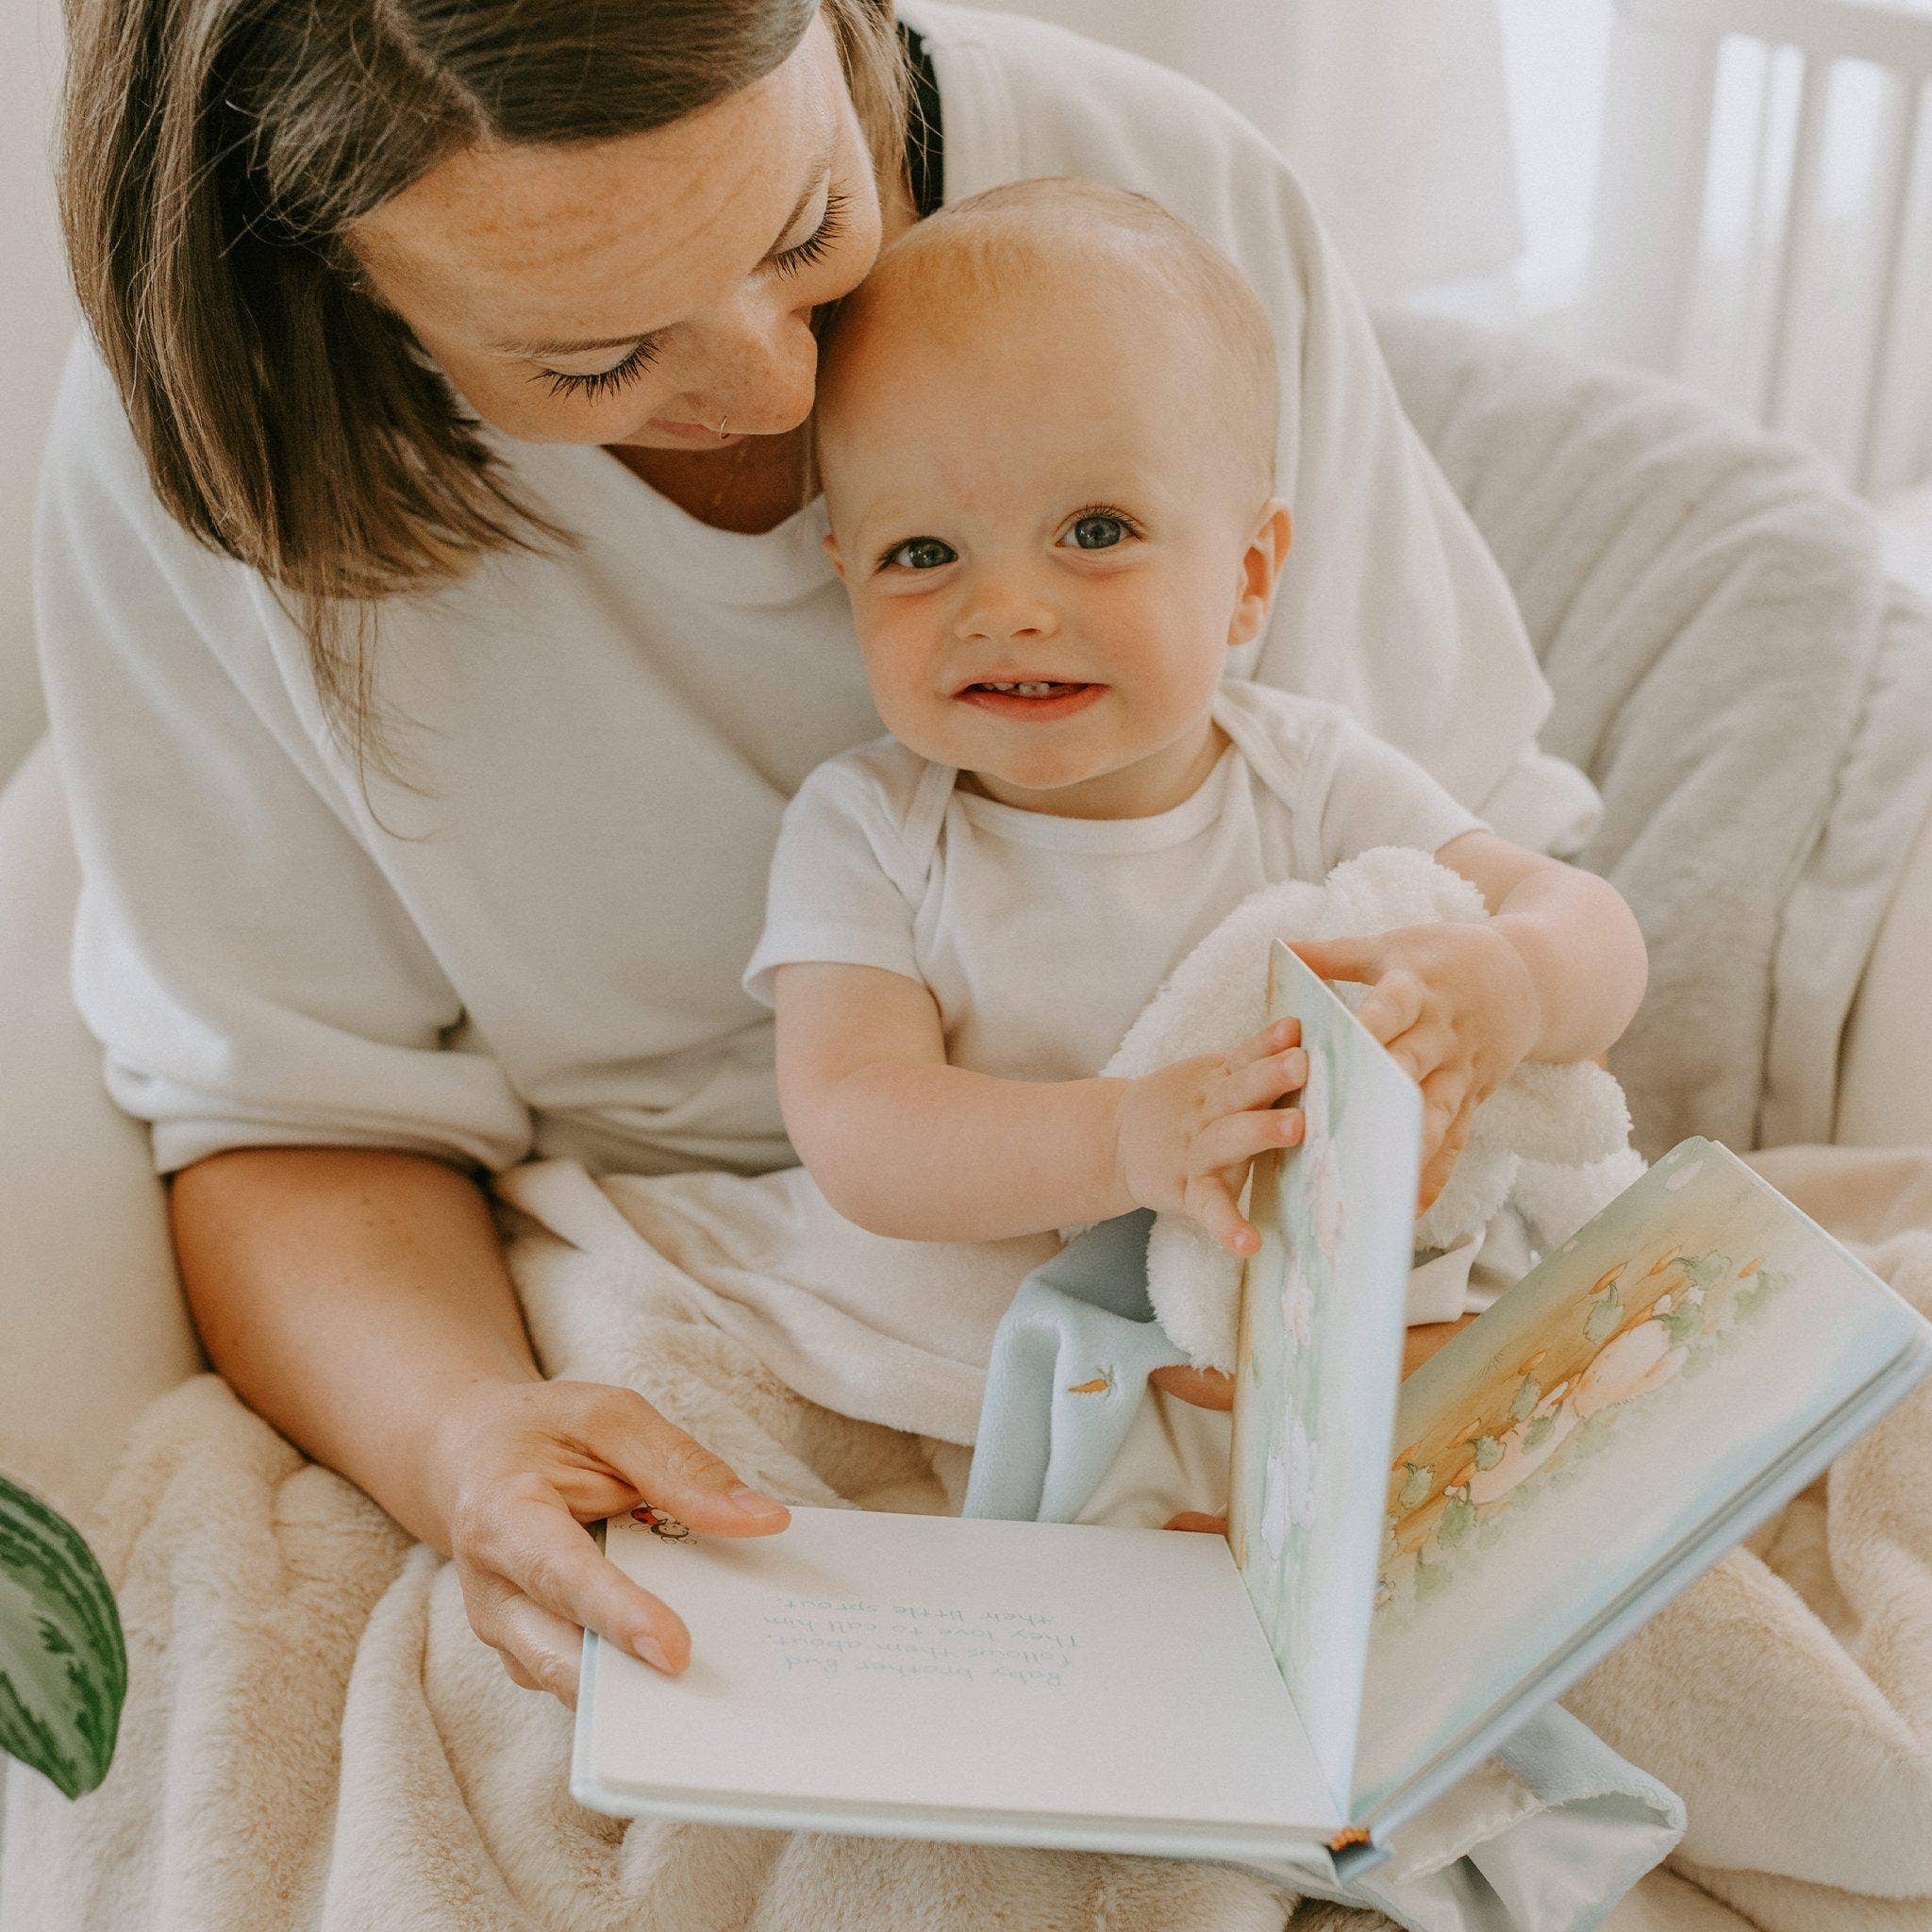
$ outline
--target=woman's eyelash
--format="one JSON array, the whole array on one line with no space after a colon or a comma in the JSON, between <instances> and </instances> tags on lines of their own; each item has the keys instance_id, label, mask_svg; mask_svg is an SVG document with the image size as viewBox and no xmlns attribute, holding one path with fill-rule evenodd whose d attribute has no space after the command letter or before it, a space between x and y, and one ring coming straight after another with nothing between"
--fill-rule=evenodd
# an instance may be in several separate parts
<instances>
[{"instance_id":1,"label":"woman's eyelash","mask_svg":"<svg viewBox=\"0 0 1932 1932\"><path fill-rule=\"evenodd\" d=\"M618 363L608 370L584 375L549 371L539 372L553 396L571 394L595 400L620 390L658 358L656 345L648 340L640 342ZM820 259L841 234L849 197L835 192L828 195L819 227L804 242L770 258L772 267L791 275Z\"/></svg>"},{"instance_id":2,"label":"woman's eyelash","mask_svg":"<svg viewBox=\"0 0 1932 1932\"><path fill-rule=\"evenodd\" d=\"M834 191L828 193L824 213L816 230L801 243L771 258L771 265L781 273L791 275L819 260L842 233L849 197Z\"/></svg>"},{"instance_id":3,"label":"woman's eyelash","mask_svg":"<svg viewBox=\"0 0 1932 1932\"><path fill-rule=\"evenodd\" d=\"M657 359L658 351L654 342L647 339L635 345L619 363L608 370L584 375L549 371L539 372L553 396L575 394L595 399L621 390L642 370Z\"/></svg>"}]
</instances>

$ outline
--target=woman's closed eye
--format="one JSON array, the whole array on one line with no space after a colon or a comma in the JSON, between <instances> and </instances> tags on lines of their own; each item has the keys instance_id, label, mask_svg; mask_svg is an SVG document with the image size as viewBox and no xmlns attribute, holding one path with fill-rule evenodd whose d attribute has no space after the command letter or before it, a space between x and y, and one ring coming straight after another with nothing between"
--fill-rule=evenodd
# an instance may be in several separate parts
<instances>
[{"instance_id":1,"label":"woman's closed eye","mask_svg":"<svg viewBox=\"0 0 1932 1932\"><path fill-rule=\"evenodd\" d=\"M546 370L540 371L536 379L545 380L551 395L575 394L595 400L623 389L639 374L656 360L659 352L654 339L646 338L635 344L619 362L608 370L583 375Z\"/></svg>"},{"instance_id":2,"label":"woman's closed eye","mask_svg":"<svg viewBox=\"0 0 1932 1932\"><path fill-rule=\"evenodd\" d=\"M828 192L824 212L816 228L806 240L770 258L770 265L782 274L794 275L820 259L843 234L849 197L835 191Z\"/></svg>"},{"instance_id":3,"label":"woman's closed eye","mask_svg":"<svg viewBox=\"0 0 1932 1932\"><path fill-rule=\"evenodd\" d=\"M645 337L636 343L618 363L604 371L583 374L540 369L532 379L545 381L552 395L575 394L596 400L622 389L657 359L661 351L657 337ZM818 226L804 241L768 258L765 265L782 275L794 275L822 258L843 234L849 197L835 191L828 193Z\"/></svg>"}]
</instances>

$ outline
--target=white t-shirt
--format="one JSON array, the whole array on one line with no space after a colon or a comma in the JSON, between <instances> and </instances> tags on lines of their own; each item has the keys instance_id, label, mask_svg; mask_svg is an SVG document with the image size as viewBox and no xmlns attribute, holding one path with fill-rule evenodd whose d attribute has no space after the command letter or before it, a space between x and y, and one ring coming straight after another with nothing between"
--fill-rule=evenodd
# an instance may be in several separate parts
<instances>
[{"instance_id":1,"label":"white t-shirt","mask_svg":"<svg viewBox=\"0 0 1932 1932\"><path fill-rule=\"evenodd\" d=\"M889 737L837 757L810 775L786 812L773 863L766 928L745 974L747 991L768 1002L776 967L806 961L859 964L922 981L938 1004L950 1064L1011 1079L1061 1080L1097 1074L1152 995L1196 943L1255 890L1285 879L1322 880L1336 864L1372 847L1395 844L1432 852L1482 823L1409 758L1364 730L1338 707L1233 680L1220 691L1214 716L1230 741L1209 776L1185 802L1155 817L1083 820L1018 809L958 788L956 770L928 762Z\"/></svg>"},{"instance_id":2,"label":"white t-shirt","mask_svg":"<svg viewBox=\"0 0 1932 1932\"><path fill-rule=\"evenodd\" d=\"M83 347L70 365L49 446L38 541L39 629L51 719L83 871L74 986L118 1103L151 1123L162 1172L231 1146L280 1143L405 1147L503 1168L534 1150L608 1168L764 1170L791 1160L774 1093L770 1017L740 986L761 925L768 867L784 805L813 767L878 733L841 590L821 550L822 501L757 537L706 527L595 447L493 442L513 489L581 540L565 553L494 555L452 590L383 607L375 672L412 791L357 770L324 724L302 637L257 574L197 546L161 509L98 358ZM1400 412L1362 311L1292 178L1268 143L1221 102L1181 77L1028 19L907 0L938 75L947 199L1014 178L1068 172L1150 192L1222 244L1252 277L1275 325L1286 377L1279 476L1299 528L1269 631L1236 662L1236 673L1340 702L1521 843L1561 850L1588 828L1595 799L1581 775L1534 748L1550 699L1495 564Z\"/></svg>"}]
</instances>

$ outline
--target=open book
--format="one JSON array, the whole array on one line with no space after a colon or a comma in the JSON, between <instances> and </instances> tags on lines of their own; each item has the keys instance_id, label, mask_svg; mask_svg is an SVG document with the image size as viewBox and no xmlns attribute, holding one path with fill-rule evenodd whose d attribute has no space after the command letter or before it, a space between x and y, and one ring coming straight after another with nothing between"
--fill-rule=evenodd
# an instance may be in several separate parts
<instances>
[{"instance_id":1,"label":"open book","mask_svg":"<svg viewBox=\"0 0 1932 1932\"><path fill-rule=\"evenodd\" d=\"M1398 1386L1417 1173L1418 1091L1327 988L1279 945L1271 967L1270 1017L1298 1016L1310 1059L1306 1142L1257 1169L1253 1200L1265 1242L1245 1271L1228 1536L802 1508L780 1536L736 1541L658 1533L675 1525L620 1518L608 1527L608 1555L683 1614L695 1634L693 1664L673 1680L587 1637L572 1783L582 1803L610 1812L877 1834L1264 1860L1341 1850L1343 1872L1377 1857L1380 1842L1822 1469L1932 1367L1932 1329L1849 1254L1720 1145L1685 1141Z\"/></svg>"}]
</instances>

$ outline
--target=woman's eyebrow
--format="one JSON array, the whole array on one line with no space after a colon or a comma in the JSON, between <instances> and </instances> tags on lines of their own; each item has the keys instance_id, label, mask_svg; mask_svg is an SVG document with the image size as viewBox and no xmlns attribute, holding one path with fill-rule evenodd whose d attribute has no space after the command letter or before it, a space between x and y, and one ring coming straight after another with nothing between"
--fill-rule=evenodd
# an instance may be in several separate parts
<instances>
[{"instance_id":1,"label":"woman's eyebrow","mask_svg":"<svg viewBox=\"0 0 1932 1932\"><path fill-rule=\"evenodd\" d=\"M495 353L526 358L557 357L620 348L632 348L649 341L662 330L653 330L603 339L540 342L519 341L495 344ZM827 139L819 161L808 176L807 186L778 229L773 242L760 260L768 260L780 252L779 244L799 220L829 177L836 141L836 129Z\"/></svg>"}]
</instances>

